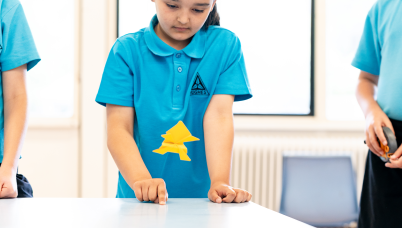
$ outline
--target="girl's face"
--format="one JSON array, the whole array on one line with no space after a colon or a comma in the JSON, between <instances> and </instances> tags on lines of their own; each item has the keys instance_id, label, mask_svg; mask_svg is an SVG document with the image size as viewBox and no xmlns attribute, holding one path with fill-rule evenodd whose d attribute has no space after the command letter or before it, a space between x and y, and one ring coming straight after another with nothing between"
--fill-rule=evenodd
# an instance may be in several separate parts
<instances>
[{"instance_id":1,"label":"girl's face","mask_svg":"<svg viewBox=\"0 0 402 228\"><path fill-rule=\"evenodd\" d=\"M202 28L205 22L209 15L210 11L212 11L215 4L217 0L152 0L156 6L157 16L159 21L159 25L163 31L165 33L171 38L177 41L183 41L187 40L193 36Z\"/></svg>"}]
</instances>

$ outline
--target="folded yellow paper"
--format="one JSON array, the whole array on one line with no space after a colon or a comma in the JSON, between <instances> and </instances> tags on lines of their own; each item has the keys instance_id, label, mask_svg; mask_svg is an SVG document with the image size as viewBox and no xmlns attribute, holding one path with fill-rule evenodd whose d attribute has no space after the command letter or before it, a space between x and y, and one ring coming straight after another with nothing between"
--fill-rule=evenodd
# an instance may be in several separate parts
<instances>
[{"instance_id":1,"label":"folded yellow paper","mask_svg":"<svg viewBox=\"0 0 402 228\"><path fill-rule=\"evenodd\" d=\"M169 130L167 131L165 135L162 135L163 138L165 138L160 148L153 151L153 152L158 153L163 155L168 152L177 153L179 154L181 160L187 161L191 161L191 160L187 154L187 149L183 142L185 142L198 141L199 139L191 135L190 131L187 128L182 121L179 121L179 123Z\"/></svg>"}]
</instances>

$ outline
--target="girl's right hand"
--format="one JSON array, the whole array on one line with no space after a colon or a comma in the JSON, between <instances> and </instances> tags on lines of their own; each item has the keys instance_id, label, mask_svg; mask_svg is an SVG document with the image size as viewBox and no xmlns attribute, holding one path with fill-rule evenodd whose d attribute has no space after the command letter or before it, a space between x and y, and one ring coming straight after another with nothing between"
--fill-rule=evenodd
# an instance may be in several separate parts
<instances>
[{"instance_id":1,"label":"girl's right hand","mask_svg":"<svg viewBox=\"0 0 402 228\"><path fill-rule=\"evenodd\" d=\"M168 199L168 194L164 180L159 178L155 178L153 179L147 179L135 182L133 187L136 198L141 202L145 201L146 202L151 201L155 203L159 203L161 205L165 205Z\"/></svg>"},{"instance_id":2,"label":"girl's right hand","mask_svg":"<svg viewBox=\"0 0 402 228\"><path fill-rule=\"evenodd\" d=\"M18 192L16 178L16 173L14 173L11 169L7 169L4 167L0 167L0 199L7 198L15 198L18 196Z\"/></svg>"},{"instance_id":3,"label":"girl's right hand","mask_svg":"<svg viewBox=\"0 0 402 228\"><path fill-rule=\"evenodd\" d=\"M395 134L392 124L387 115L386 115L381 109L370 112L366 117L366 143L369 148L372 152L378 156L382 156L383 154L384 153L379 144L377 138L381 141L384 146L388 144L388 143L383 132L382 127L385 126L391 129L394 134Z\"/></svg>"}]
</instances>

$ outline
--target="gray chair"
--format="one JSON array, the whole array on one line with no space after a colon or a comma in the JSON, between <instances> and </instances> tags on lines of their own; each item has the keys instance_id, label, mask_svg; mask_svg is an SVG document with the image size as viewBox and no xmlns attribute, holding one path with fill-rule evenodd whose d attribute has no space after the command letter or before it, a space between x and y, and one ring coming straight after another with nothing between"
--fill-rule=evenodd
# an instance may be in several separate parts
<instances>
[{"instance_id":1,"label":"gray chair","mask_svg":"<svg viewBox=\"0 0 402 228\"><path fill-rule=\"evenodd\" d=\"M284 154L283 161L283 173L282 194L280 212L285 215L314 226L323 227L338 227L358 220L358 207L357 202L355 177L350 156L324 156L292 155Z\"/></svg>"}]
</instances>

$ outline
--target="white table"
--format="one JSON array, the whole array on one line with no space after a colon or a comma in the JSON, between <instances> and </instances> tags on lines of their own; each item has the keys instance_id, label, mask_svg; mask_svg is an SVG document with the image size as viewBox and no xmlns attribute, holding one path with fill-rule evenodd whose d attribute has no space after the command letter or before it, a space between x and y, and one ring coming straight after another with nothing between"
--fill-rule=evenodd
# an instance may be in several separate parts
<instances>
[{"instance_id":1,"label":"white table","mask_svg":"<svg viewBox=\"0 0 402 228\"><path fill-rule=\"evenodd\" d=\"M251 228L257 227L288 228L307 228L312 227L250 202L242 204L216 204L211 202L207 199L169 199L166 205L163 206L151 203L141 203L134 199L88 199L31 198L33 199L14 199L0 200L0 228L15 228L20 227L39 228L50 227L54 228L65 227L94 227L98 228L109 227L114 227L118 228L125 227L145 228L149 227L156 228L160 227L175 228L194 228L205 227L212 228L216 227L223 228L234 228L238 227Z\"/></svg>"}]
</instances>

